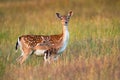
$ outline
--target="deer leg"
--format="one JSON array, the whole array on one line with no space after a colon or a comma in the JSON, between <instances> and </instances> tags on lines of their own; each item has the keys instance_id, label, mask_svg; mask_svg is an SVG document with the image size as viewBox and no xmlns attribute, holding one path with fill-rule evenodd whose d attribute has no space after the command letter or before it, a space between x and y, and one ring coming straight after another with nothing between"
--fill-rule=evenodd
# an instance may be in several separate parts
<instances>
[{"instance_id":1,"label":"deer leg","mask_svg":"<svg viewBox=\"0 0 120 80\"><path fill-rule=\"evenodd\" d=\"M21 62L20 61L23 57L23 55L20 55L16 60L17 62Z\"/></svg>"},{"instance_id":2,"label":"deer leg","mask_svg":"<svg viewBox=\"0 0 120 80\"><path fill-rule=\"evenodd\" d=\"M56 61L58 60L59 55L55 55L57 56L54 56L53 60Z\"/></svg>"},{"instance_id":3,"label":"deer leg","mask_svg":"<svg viewBox=\"0 0 120 80\"><path fill-rule=\"evenodd\" d=\"M20 61L20 64L23 64L26 59L28 58L28 55L23 55Z\"/></svg>"},{"instance_id":4,"label":"deer leg","mask_svg":"<svg viewBox=\"0 0 120 80\"><path fill-rule=\"evenodd\" d=\"M44 58L45 64L48 63L50 64L50 58L51 52L48 50L44 52Z\"/></svg>"},{"instance_id":5,"label":"deer leg","mask_svg":"<svg viewBox=\"0 0 120 80\"><path fill-rule=\"evenodd\" d=\"M31 49L26 49L24 50L23 48L22 52L21 56L20 56L16 59L18 63L19 61L19 64L23 64L25 62L29 55L31 55L32 51Z\"/></svg>"},{"instance_id":6,"label":"deer leg","mask_svg":"<svg viewBox=\"0 0 120 80\"><path fill-rule=\"evenodd\" d=\"M23 64L25 62L29 55L31 55L33 51L32 50L28 50L27 49L26 54L23 55L21 60L20 63L21 64Z\"/></svg>"},{"instance_id":7,"label":"deer leg","mask_svg":"<svg viewBox=\"0 0 120 80\"><path fill-rule=\"evenodd\" d=\"M22 52L20 56L16 59L17 63L21 63L20 62L23 58L24 52L21 46L20 48L21 52Z\"/></svg>"}]
</instances>

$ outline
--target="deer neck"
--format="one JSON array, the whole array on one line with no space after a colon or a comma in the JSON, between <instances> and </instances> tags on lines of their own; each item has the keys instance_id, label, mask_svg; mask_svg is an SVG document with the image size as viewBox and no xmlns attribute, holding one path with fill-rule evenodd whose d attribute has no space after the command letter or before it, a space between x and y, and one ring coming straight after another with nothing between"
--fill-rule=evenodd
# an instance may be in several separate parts
<instances>
[{"instance_id":1,"label":"deer neck","mask_svg":"<svg viewBox=\"0 0 120 80\"><path fill-rule=\"evenodd\" d=\"M64 25L63 28L63 40L68 40L69 38L69 36L68 25Z\"/></svg>"},{"instance_id":2,"label":"deer neck","mask_svg":"<svg viewBox=\"0 0 120 80\"><path fill-rule=\"evenodd\" d=\"M63 27L63 38L62 45L59 51L58 52L58 53L62 53L66 48L69 40L69 34L68 27L69 26L65 25Z\"/></svg>"}]
</instances>

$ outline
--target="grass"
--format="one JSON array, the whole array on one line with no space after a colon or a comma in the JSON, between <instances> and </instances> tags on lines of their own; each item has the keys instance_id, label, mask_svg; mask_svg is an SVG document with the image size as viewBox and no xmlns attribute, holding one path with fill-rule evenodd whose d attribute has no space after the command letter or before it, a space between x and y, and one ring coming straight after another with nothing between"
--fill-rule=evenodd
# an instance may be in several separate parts
<instances>
[{"instance_id":1,"label":"grass","mask_svg":"<svg viewBox=\"0 0 120 80\"><path fill-rule=\"evenodd\" d=\"M114 0L108 1L110 0L93 0L89 1L85 0L76 0L78 1L70 0L71 1L65 0L60 0L56 1L54 0L48 1L40 0L1 0L0 3L0 80L119 80L120 78L120 42L120 12L119 8L120 2L119 0L114 1ZM67 48L64 53L60 56L58 61L46 66L43 66L43 57L38 57L34 55L30 56L30 58L26 61L24 65L21 66L17 64L16 63L15 59L20 55L20 49L16 54L15 51L15 44L17 40L18 36L25 34L41 34L48 35L61 33L62 28L61 27L59 19L56 18L55 13L59 11L62 15L63 14L67 13L69 10L73 10L74 13L69 23L70 40Z\"/></svg>"}]
</instances>

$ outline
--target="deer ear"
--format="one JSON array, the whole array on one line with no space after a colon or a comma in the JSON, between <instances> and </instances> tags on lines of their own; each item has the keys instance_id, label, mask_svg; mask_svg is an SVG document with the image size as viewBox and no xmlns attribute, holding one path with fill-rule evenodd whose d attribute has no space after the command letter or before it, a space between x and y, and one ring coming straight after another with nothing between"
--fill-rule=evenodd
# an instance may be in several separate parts
<instances>
[{"instance_id":1,"label":"deer ear","mask_svg":"<svg viewBox=\"0 0 120 80\"><path fill-rule=\"evenodd\" d=\"M61 19L61 15L58 13L56 13L56 16Z\"/></svg>"},{"instance_id":2,"label":"deer ear","mask_svg":"<svg viewBox=\"0 0 120 80\"><path fill-rule=\"evenodd\" d=\"M74 14L72 13L74 12L70 11L69 10L68 17L70 17Z\"/></svg>"}]
</instances>

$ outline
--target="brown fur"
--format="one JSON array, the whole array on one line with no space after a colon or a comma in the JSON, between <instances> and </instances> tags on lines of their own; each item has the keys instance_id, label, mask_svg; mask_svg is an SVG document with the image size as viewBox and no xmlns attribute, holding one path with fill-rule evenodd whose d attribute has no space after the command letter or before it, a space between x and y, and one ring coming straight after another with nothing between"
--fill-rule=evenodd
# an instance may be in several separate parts
<instances>
[{"instance_id":1,"label":"brown fur","mask_svg":"<svg viewBox=\"0 0 120 80\"><path fill-rule=\"evenodd\" d=\"M57 17L60 18L61 22L63 26L63 30L62 34L56 35L51 35L47 36L43 35L24 35L20 36L17 43L16 44L16 50L17 48L18 43L20 46L20 50L21 48L22 53L20 57L19 56L17 60L21 65L33 51L39 50L43 50L46 52L43 52L49 54L53 53L57 54L59 49L63 47L64 36L66 29L64 29L65 25L67 28L66 24L67 25L70 18L72 14L72 11L70 11L67 16L62 16L58 13L56 13Z\"/></svg>"}]
</instances>

